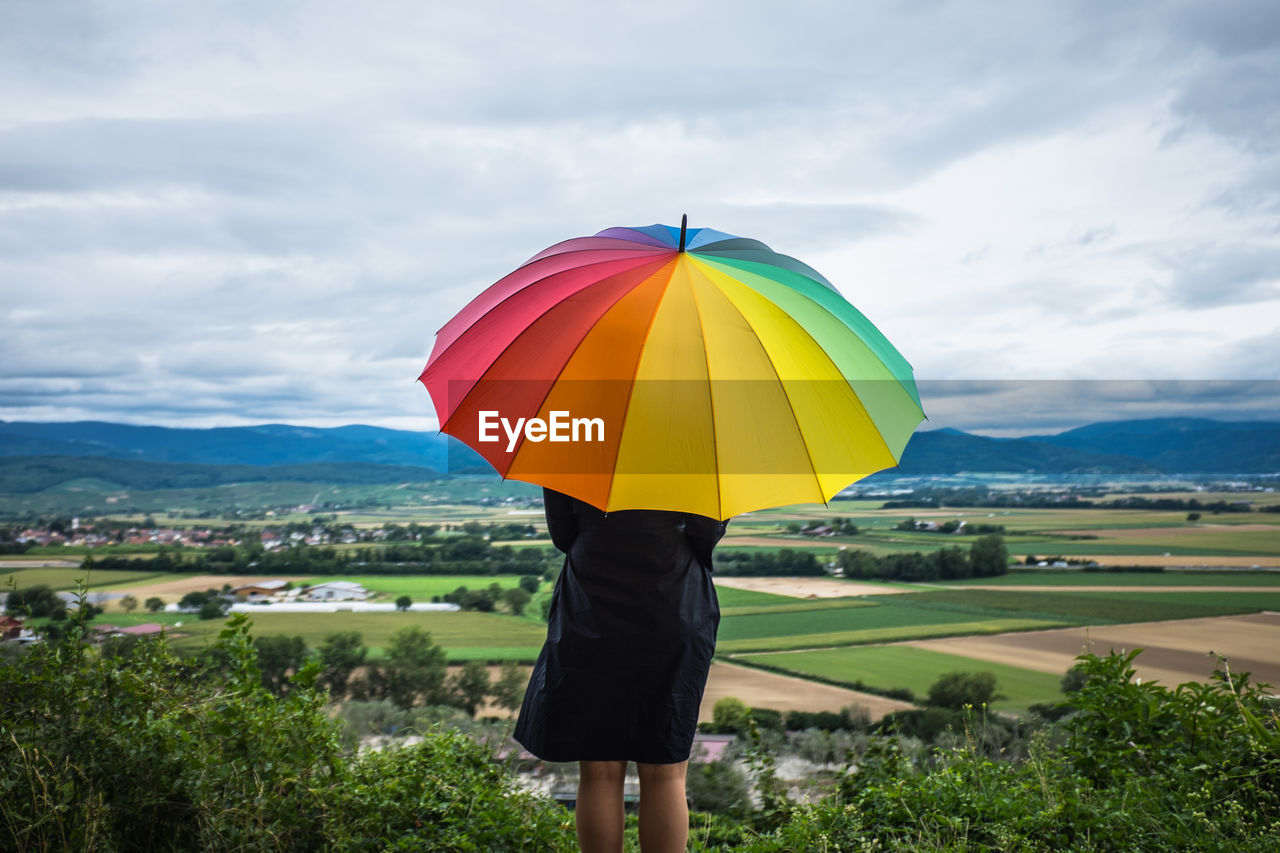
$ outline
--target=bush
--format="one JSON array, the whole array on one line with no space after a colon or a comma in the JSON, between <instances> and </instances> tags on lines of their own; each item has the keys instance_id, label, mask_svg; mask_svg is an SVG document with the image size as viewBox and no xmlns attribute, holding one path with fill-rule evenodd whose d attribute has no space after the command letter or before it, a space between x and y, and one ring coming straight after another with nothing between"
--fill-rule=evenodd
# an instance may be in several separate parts
<instances>
[{"instance_id":1,"label":"bush","mask_svg":"<svg viewBox=\"0 0 1280 853\"><path fill-rule=\"evenodd\" d=\"M686 791L691 807L696 810L744 818L751 808L747 782L742 773L730 762L716 761L710 763L690 765L686 779Z\"/></svg>"},{"instance_id":2,"label":"bush","mask_svg":"<svg viewBox=\"0 0 1280 853\"><path fill-rule=\"evenodd\" d=\"M324 693L313 686L317 665L306 665L279 699L262 686L247 617L236 614L216 644L221 667L205 668L173 656L162 639L148 639L131 648L128 660L102 656L86 641L83 626L73 622L62 644L37 647L0 665L0 788L0 847L9 850L85 849L98 850L572 850L571 817L552 803L521 791L483 748L455 732L427 731L418 746L349 756L341 747L339 722L328 718Z\"/></svg>"},{"instance_id":3,"label":"bush","mask_svg":"<svg viewBox=\"0 0 1280 853\"><path fill-rule=\"evenodd\" d=\"M835 795L814 805L795 809L790 820L770 834L751 837L740 849L749 851L889 849L936 850L1271 850L1280 828L1280 714L1265 690L1223 670L1211 684L1185 684L1172 689L1134 681L1133 654L1081 657L1084 680L1068 701L1073 711L1055 729L1034 738L1025 761L995 760L981 741L980 714L957 715L963 736L958 747L915 758L902 738L876 738L856 766L843 773Z\"/></svg>"}]
</instances>

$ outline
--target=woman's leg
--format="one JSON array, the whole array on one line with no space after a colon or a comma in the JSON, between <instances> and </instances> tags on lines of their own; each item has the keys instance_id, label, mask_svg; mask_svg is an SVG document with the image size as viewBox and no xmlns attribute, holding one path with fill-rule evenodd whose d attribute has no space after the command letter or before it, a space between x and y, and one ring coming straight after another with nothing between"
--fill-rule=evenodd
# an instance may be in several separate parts
<instances>
[{"instance_id":1,"label":"woman's leg","mask_svg":"<svg viewBox=\"0 0 1280 853\"><path fill-rule=\"evenodd\" d=\"M623 805L623 789L626 767L626 761L579 761L580 780L575 811L575 820L579 843L583 853L620 853L623 847L624 816Z\"/></svg>"},{"instance_id":2,"label":"woman's leg","mask_svg":"<svg viewBox=\"0 0 1280 853\"><path fill-rule=\"evenodd\" d=\"M686 848L688 833L688 812L685 788L687 761L676 764L637 764L640 784L639 833L640 846L645 853L682 853Z\"/></svg>"}]
</instances>

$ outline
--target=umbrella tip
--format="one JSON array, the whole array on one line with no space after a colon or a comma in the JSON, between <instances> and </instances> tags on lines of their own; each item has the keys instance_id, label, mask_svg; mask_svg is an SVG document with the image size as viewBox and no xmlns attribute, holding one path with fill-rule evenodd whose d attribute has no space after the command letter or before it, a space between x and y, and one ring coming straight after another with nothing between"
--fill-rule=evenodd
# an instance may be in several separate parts
<instances>
[{"instance_id":1,"label":"umbrella tip","mask_svg":"<svg viewBox=\"0 0 1280 853\"><path fill-rule=\"evenodd\" d=\"M685 252L687 226L687 214L682 214L680 237L678 252L682 253Z\"/></svg>"}]
</instances>

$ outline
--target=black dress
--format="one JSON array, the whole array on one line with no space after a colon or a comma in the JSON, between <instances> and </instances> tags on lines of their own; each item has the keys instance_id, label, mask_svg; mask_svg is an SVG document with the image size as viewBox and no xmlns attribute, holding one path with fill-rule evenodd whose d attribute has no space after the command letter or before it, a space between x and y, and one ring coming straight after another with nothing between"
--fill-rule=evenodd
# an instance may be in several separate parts
<instances>
[{"instance_id":1,"label":"black dress","mask_svg":"<svg viewBox=\"0 0 1280 853\"><path fill-rule=\"evenodd\" d=\"M537 757L553 762L626 760L658 764L688 760L715 642L719 610L711 575L711 555L728 522L668 511L632 510L607 513L555 491L544 490L546 518L553 543L567 555L550 605L547 640L536 663L514 733L515 739Z\"/></svg>"}]
</instances>

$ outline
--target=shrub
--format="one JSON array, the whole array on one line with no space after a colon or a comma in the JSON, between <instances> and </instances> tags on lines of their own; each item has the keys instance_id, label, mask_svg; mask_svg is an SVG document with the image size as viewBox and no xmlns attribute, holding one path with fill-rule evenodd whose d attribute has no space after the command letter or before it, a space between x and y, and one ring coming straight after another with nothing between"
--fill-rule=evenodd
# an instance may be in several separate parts
<instances>
[{"instance_id":1,"label":"shrub","mask_svg":"<svg viewBox=\"0 0 1280 853\"><path fill-rule=\"evenodd\" d=\"M23 851L55 849L122 850L573 850L570 816L554 804L521 791L484 748L456 733L431 730L418 746L350 756L340 747L340 722L328 718L324 692L314 687L318 664L304 665L282 698L263 688L247 617L237 613L220 635L213 669L173 657L162 638L132 645L128 659L102 656L86 641L83 625L73 621L62 644L34 648L0 667L0 849Z\"/></svg>"},{"instance_id":2,"label":"shrub","mask_svg":"<svg viewBox=\"0 0 1280 853\"><path fill-rule=\"evenodd\" d=\"M690 765L686 779L686 791L690 805L696 810L744 818L751 808L747 783L743 774L732 764L723 760L701 764Z\"/></svg>"}]
</instances>

